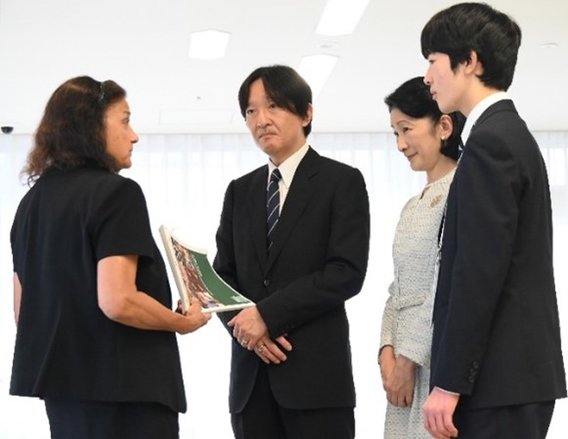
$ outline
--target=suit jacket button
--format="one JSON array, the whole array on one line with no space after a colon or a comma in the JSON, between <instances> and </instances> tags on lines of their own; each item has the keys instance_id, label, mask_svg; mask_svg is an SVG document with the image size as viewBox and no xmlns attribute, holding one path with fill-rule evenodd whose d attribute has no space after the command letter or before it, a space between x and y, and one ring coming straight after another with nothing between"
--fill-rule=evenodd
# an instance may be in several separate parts
<instances>
[{"instance_id":1,"label":"suit jacket button","mask_svg":"<svg viewBox=\"0 0 568 439\"><path fill-rule=\"evenodd\" d=\"M472 384L475 382L475 377L471 375L468 378L468 382Z\"/></svg>"},{"instance_id":2,"label":"suit jacket button","mask_svg":"<svg viewBox=\"0 0 568 439\"><path fill-rule=\"evenodd\" d=\"M479 367L479 362L477 361L473 361L472 363L472 367L476 369L480 368Z\"/></svg>"},{"instance_id":3,"label":"suit jacket button","mask_svg":"<svg viewBox=\"0 0 568 439\"><path fill-rule=\"evenodd\" d=\"M263 282L263 284L266 288L267 287L270 285L270 281L269 279L265 279Z\"/></svg>"}]
</instances>

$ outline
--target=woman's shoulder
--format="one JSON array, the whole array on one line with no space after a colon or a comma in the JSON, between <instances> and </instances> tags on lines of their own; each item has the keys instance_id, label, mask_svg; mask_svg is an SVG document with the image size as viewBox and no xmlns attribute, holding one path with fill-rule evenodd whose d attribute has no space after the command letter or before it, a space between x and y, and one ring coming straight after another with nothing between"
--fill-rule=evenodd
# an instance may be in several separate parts
<instances>
[{"instance_id":1,"label":"woman's shoulder","mask_svg":"<svg viewBox=\"0 0 568 439\"><path fill-rule=\"evenodd\" d=\"M111 192L123 190L126 191L130 191L141 192L142 190L139 184L134 180L118 174L101 169L86 169L79 173L80 174L80 178L85 184L90 186L99 191Z\"/></svg>"},{"instance_id":2,"label":"woman's shoulder","mask_svg":"<svg viewBox=\"0 0 568 439\"><path fill-rule=\"evenodd\" d=\"M433 183L437 183L440 185L447 185L451 183L454 177L457 167L454 167L442 177L435 182Z\"/></svg>"},{"instance_id":3,"label":"woman's shoulder","mask_svg":"<svg viewBox=\"0 0 568 439\"><path fill-rule=\"evenodd\" d=\"M93 208L94 208L124 203L130 205L142 204L145 205L145 198L141 186L135 181L127 177L102 169L90 168L78 169L74 172L69 174L67 184L74 186L73 194L69 195L76 200L82 200Z\"/></svg>"},{"instance_id":4,"label":"woman's shoulder","mask_svg":"<svg viewBox=\"0 0 568 439\"><path fill-rule=\"evenodd\" d=\"M439 194L442 193L447 193L455 175L456 169L455 167L447 173L447 174L435 181L430 185L430 189L431 193Z\"/></svg>"}]
</instances>

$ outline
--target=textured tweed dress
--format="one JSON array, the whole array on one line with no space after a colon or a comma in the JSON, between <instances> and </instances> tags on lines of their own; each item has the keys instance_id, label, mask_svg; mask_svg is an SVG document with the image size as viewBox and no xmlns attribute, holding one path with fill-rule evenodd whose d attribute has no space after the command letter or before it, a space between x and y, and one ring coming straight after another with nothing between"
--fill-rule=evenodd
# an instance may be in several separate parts
<instances>
[{"instance_id":1,"label":"textured tweed dress","mask_svg":"<svg viewBox=\"0 0 568 439\"><path fill-rule=\"evenodd\" d=\"M432 332L433 286L440 224L449 188L455 172L455 169L442 178L432 183L426 191L410 199L403 209L396 230L393 245L394 280L389 287L389 297L385 305L382 323L380 347L392 344L396 355L403 355L417 364L413 403L410 407L402 408L387 404L384 435L384 439L400 439L431 438L423 426L422 406L429 393L430 355Z\"/></svg>"}]
</instances>

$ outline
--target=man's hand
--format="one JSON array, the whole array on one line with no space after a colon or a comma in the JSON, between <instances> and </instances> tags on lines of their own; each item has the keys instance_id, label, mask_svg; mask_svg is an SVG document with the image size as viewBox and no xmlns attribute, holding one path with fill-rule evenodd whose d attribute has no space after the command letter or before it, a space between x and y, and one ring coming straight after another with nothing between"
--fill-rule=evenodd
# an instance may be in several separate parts
<instances>
[{"instance_id":1,"label":"man's hand","mask_svg":"<svg viewBox=\"0 0 568 439\"><path fill-rule=\"evenodd\" d=\"M256 306L252 307L246 308L241 311L232 319L228 322L228 326L233 328L233 335L242 347L251 350L255 346L256 346L261 337L269 338L268 333L268 329Z\"/></svg>"},{"instance_id":2,"label":"man's hand","mask_svg":"<svg viewBox=\"0 0 568 439\"><path fill-rule=\"evenodd\" d=\"M271 339L267 327L256 307L246 308L241 311L232 319L228 322L228 326L233 328L233 335L242 347L249 350L254 350L257 355L267 364L272 363L278 364L288 359L283 350L291 352L292 346L284 336L280 336L274 340Z\"/></svg>"},{"instance_id":3,"label":"man's hand","mask_svg":"<svg viewBox=\"0 0 568 439\"><path fill-rule=\"evenodd\" d=\"M261 338L254 348L255 353L260 357L262 361L269 365L271 363L278 364L288 359L284 351L292 351L292 346L284 336L280 336L274 341L268 338Z\"/></svg>"},{"instance_id":4,"label":"man's hand","mask_svg":"<svg viewBox=\"0 0 568 439\"><path fill-rule=\"evenodd\" d=\"M425 429L436 439L448 439L458 436L458 431L453 423L453 417L460 395L446 392L437 387L435 387L430 394L423 407Z\"/></svg>"}]
</instances>

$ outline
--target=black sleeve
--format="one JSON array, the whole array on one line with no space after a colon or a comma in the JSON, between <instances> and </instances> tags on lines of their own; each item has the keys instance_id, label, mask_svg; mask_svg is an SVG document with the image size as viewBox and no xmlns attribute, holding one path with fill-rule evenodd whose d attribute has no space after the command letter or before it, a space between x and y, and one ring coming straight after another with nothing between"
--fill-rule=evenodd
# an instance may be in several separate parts
<instances>
[{"instance_id":1,"label":"black sleeve","mask_svg":"<svg viewBox=\"0 0 568 439\"><path fill-rule=\"evenodd\" d=\"M153 258L153 242L146 202L140 186L132 180L124 178L119 180L109 188L101 188L99 202L90 221L92 230L92 241L94 245L96 259L100 260L108 256L123 255L136 255L149 258Z\"/></svg>"}]
</instances>

